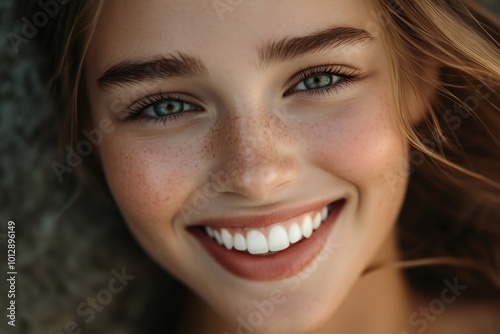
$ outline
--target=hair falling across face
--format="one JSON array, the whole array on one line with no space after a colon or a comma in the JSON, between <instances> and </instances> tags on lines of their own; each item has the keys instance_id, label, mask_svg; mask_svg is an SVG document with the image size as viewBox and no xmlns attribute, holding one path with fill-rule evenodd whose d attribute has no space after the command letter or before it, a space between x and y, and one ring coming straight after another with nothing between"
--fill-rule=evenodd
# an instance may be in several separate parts
<instances>
[{"instance_id":1,"label":"hair falling across face","mask_svg":"<svg viewBox=\"0 0 500 334\"><path fill-rule=\"evenodd\" d=\"M198 316L212 317L202 329L272 333L338 333L356 330L366 333L386 333L404 330L417 302L402 274L391 270L365 277L363 273L375 266L400 260L398 226L413 167L408 128L417 128L428 115L428 106L435 98L439 64L422 50L427 65L415 81L426 79L427 83L402 92L397 72L404 69L388 43L387 24L376 1L355 0L217 1L154 0L146 1L102 1L83 61L83 74L88 110L77 110L90 125L110 120L114 129L96 149L105 179L129 229L148 254L201 298Z\"/></svg>"}]
</instances>

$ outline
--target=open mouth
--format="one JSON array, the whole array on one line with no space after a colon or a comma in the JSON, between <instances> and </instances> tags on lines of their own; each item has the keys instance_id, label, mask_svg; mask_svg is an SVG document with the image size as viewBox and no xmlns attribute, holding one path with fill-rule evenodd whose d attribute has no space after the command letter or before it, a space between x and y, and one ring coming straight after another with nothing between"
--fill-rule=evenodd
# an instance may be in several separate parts
<instances>
[{"instance_id":1,"label":"open mouth","mask_svg":"<svg viewBox=\"0 0 500 334\"><path fill-rule=\"evenodd\" d=\"M220 245L229 250L233 249L239 251L246 252L253 255L271 255L284 250L303 239L310 238L326 219L331 211L332 205L327 205L322 208L293 218L287 221L271 225L264 228L253 228L249 229L235 228L213 228L205 225L205 230L206 234Z\"/></svg>"},{"instance_id":2,"label":"open mouth","mask_svg":"<svg viewBox=\"0 0 500 334\"><path fill-rule=\"evenodd\" d=\"M241 277L254 280L265 281L280 279L292 276L303 269L320 253L327 241L330 228L336 220L345 204L345 199L341 199L314 210L302 214L287 220L263 227L224 227L196 226L188 229L215 260L230 272Z\"/></svg>"}]
</instances>

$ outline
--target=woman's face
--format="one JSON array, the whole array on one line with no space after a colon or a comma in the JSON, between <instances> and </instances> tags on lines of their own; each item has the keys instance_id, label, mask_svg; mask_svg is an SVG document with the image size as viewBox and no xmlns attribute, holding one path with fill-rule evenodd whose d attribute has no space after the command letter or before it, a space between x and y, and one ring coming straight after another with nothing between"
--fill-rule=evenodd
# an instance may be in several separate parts
<instances>
[{"instance_id":1,"label":"woman's face","mask_svg":"<svg viewBox=\"0 0 500 334\"><path fill-rule=\"evenodd\" d=\"M151 256L238 327L244 319L248 325L278 333L306 331L316 327L333 314L364 269L371 264L393 229L405 194L407 145L398 127L390 79L390 64L376 22L376 13L367 0L283 0L221 1L151 0L147 2L125 0L105 2L85 63L85 70L93 124L98 125L102 119L111 119L114 129L97 148L110 189L131 231Z\"/></svg>"}]
</instances>

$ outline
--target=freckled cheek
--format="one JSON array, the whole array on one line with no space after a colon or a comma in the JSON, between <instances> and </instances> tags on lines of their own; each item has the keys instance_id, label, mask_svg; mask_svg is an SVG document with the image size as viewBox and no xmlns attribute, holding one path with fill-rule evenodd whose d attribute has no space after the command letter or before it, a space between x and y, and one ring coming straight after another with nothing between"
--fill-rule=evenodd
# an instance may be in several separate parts
<instances>
[{"instance_id":1,"label":"freckled cheek","mask_svg":"<svg viewBox=\"0 0 500 334\"><path fill-rule=\"evenodd\" d=\"M405 158L405 142L394 120L388 117L389 111L379 112L371 112L359 110L346 117L334 119L317 127L316 132L321 140L315 152L316 158L321 165L339 177L352 182L357 182L358 186L362 186L361 182L370 182L384 179L384 175L401 167L401 163Z\"/></svg>"},{"instance_id":2,"label":"freckled cheek","mask_svg":"<svg viewBox=\"0 0 500 334\"><path fill-rule=\"evenodd\" d=\"M123 214L128 221L139 222L146 224L156 224L161 221L166 227L167 219L171 219L192 188L190 184L193 173L193 159L187 159L185 155L190 153L176 149L172 149L160 142L144 142L131 140L127 142L110 140L102 146L101 155L104 169L109 186L118 205Z\"/></svg>"}]
</instances>

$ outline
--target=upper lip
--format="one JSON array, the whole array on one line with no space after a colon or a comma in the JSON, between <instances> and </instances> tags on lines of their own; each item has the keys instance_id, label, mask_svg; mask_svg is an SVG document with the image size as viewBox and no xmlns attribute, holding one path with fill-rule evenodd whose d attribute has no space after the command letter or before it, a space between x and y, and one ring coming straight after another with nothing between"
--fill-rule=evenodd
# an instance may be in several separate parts
<instances>
[{"instance_id":1,"label":"upper lip","mask_svg":"<svg viewBox=\"0 0 500 334\"><path fill-rule=\"evenodd\" d=\"M291 207L282 207L272 212L253 215L224 216L205 219L196 222L192 225L201 226L208 226L216 228L230 227L235 228L255 228L264 227L289 220L290 219L314 210L318 210L329 204L342 200L338 199L336 200L324 200L306 204L299 205Z\"/></svg>"}]
</instances>

